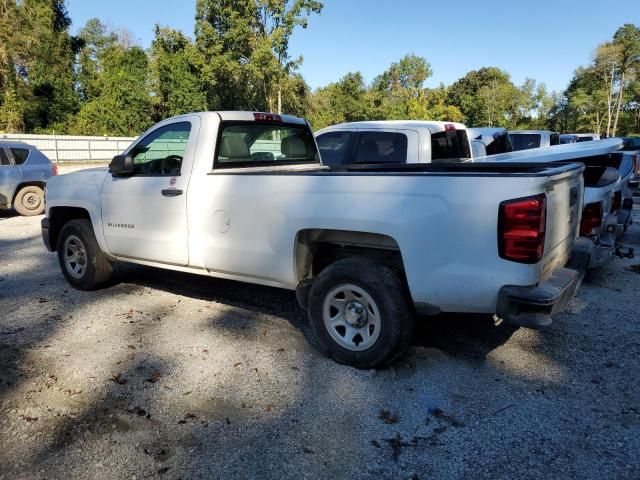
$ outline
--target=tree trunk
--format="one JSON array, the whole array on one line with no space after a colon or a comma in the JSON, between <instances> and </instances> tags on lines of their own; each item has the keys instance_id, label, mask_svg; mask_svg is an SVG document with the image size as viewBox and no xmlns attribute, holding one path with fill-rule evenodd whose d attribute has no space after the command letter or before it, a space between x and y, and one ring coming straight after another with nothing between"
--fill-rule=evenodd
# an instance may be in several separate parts
<instances>
[{"instance_id":1,"label":"tree trunk","mask_svg":"<svg viewBox=\"0 0 640 480\"><path fill-rule=\"evenodd\" d=\"M612 90L613 92L614 72L615 63L612 68L610 80L608 80L607 105L607 137L609 137L610 133L612 117L612 107L611 103L613 95Z\"/></svg>"},{"instance_id":2,"label":"tree trunk","mask_svg":"<svg viewBox=\"0 0 640 480\"><path fill-rule=\"evenodd\" d=\"M282 114L282 104L281 87L279 84L278 88L278 92L277 103L278 103L277 107L277 112L278 114Z\"/></svg>"},{"instance_id":3,"label":"tree trunk","mask_svg":"<svg viewBox=\"0 0 640 480\"><path fill-rule=\"evenodd\" d=\"M620 81L620 86L617 103L615 116L611 136L615 137L621 105L623 100L624 82L624 78L625 74L622 70Z\"/></svg>"}]
</instances>

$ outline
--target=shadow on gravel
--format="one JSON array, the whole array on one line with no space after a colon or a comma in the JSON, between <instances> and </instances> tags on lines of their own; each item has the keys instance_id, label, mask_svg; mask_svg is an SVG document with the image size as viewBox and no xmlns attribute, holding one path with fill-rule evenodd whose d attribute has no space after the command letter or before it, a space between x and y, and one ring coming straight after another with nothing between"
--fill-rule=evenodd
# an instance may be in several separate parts
<instances>
[{"instance_id":1,"label":"shadow on gravel","mask_svg":"<svg viewBox=\"0 0 640 480\"><path fill-rule=\"evenodd\" d=\"M170 293L224 304L229 306L241 308L249 312L230 312L216 318L215 327L241 334L256 335L261 327L256 314L274 315L285 319L295 328L301 331L307 341L313 346L314 339L310 331L305 312L300 308L292 291L203 276L164 270L129 264L118 264L113 283L126 283L160 290ZM507 342L517 328L503 322L497 325L491 315L463 314L444 314L432 317L421 317L416 320L416 329L412 344L441 350L452 356L468 359L484 359L491 351Z\"/></svg>"},{"instance_id":2,"label":"shadow on gravel","mask_svg":"<svg viewBox=\"0 0 640 480\"><path fill-rule=\"evenodd\" d=\"M490 352L506 343L519 328L504 322L496 323L491 315L469 314L457 313L455 314L443 314L432 317L421 317L417 319L413 342L416 345L437 349L455 357L476 360L483 360Z\"/></svg>"}]
</instances>

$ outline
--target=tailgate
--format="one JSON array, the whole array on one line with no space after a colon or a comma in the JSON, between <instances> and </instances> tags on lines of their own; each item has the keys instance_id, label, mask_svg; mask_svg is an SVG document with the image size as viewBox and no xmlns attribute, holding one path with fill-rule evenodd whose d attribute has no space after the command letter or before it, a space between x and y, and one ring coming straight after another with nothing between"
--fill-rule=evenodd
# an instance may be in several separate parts
<instances>
[{"instance_id":1,"label":"tailgate","mask_svg":"<svg viewBox=\"0 0 640 480\"><path fill-rule=\"evenodd\" d=\"M564 265L569 258L574 244L579 234L579 228L583 203L583 196L584 182L582 172L578 171L549 177L546 190L547 205L546 216L546 230L544 254L542 259L543 273L543 278L548 276L555 269Z\"/></svg>"}]
</instances>

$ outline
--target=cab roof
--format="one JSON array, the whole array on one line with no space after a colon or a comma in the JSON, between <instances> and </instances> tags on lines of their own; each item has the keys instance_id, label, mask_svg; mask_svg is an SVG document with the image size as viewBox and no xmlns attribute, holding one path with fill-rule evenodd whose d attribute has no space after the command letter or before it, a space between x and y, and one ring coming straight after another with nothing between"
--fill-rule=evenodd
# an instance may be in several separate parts
<instances>
[{"instance_id":1,"label":"cab roof","mask_svg":"<svg viewBox=\"0 0 640 480\"><path fill-rule=\"evenodd\" d=\"M282 123L306 125L306 120L302 118L290 115L269 113L268 112L246 111L203 111L184 114L166 119L167 120L175 120L192 116L209 117L213 117L217 116L221 121L257 121L256 115L262 115L269 119L268 121L273 121L277 124L279 118Z\"/></svg>"},{"instance_id":2,"label":"cab roof","mask_svg":"<svg viewBox=\"0 0 640 480\"><path fill-rule=\"evenodd\" d=\"M333 130L340 130L358 128L378 129L399 128L427 128L432 133L436 133L445 131L445 125L453 125L456 130L466 130L466 125L457 122L437 121L408 120L387 120L383 121L367 121L349 122L333 125L320 130L316 134L326 131Z\"/></svg>"}]
</instances>

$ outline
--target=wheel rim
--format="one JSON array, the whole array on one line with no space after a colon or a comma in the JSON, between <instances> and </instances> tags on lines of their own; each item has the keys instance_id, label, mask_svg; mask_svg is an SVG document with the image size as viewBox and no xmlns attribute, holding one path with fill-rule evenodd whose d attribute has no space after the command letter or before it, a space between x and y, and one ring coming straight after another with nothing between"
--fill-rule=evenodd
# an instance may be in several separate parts
<instances>
[{"instance_id":1,"label":"wheel rim","mask_svg":"<svg viewBox=\"0 0 640 480\"><path fill-rule=\"evenodd\" d=\"M85 247L79 238L74 235L70 235L65 241L63 255L66 269L69 274L76 279L80 279L86 273L87 257Z\"/></svg>"},{"instance_id":2,"label":"wheel rim","mask_svg":"<svg viewBox=\"0 0 640 480\"><path fill-rule=\"evenodd\" d=\"M352 351L361 351L370 348L378 339L381 327L381 319L378 307L371 296L364 289L352 284L343 284L334 288L327 294L323 303L323 319L325 327L334 341L342 347Z\"/></svg>"},{"instance_id":3,"label":"wheel rim","mask_svg":"<svg viewBox=\"0 0 640 480\"><path fill-rule=\"evenodd\" d=\"M29 192L24 195L22 202L23 206L29 210L37 210L40 206L42 202L40 195L34 192Z\"/></svg>"}]
</instances>

